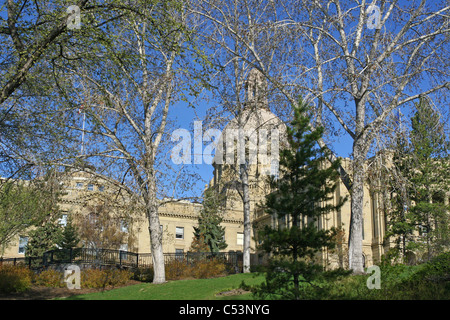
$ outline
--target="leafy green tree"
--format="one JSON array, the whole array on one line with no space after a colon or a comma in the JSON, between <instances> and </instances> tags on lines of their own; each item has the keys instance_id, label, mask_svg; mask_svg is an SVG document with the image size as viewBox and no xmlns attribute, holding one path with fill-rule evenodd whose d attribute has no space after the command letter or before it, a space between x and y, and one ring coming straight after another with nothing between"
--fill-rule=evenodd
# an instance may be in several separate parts
<instances>
[{"instance_id":1,"label":"leafy green tree","mask_svg":"<svg viewBox=\"0 0 450 320\"><path fill-rule=\"evenodd\" d=\"M44 213L36 204L40 203L40 195L39 191L33 188L25 186L22 182L20 185L11 181L3 184L0 190L0 242L3 250L5 249L18 234L25 231L30 226L38 224L42 221Z\"/></svg>"},{"instance_id":2,"label":"leafy green tree","mask_svg":"<svg viewBox=\"0 0 450 320\"><path fill-rule=\"evenodd\" d=\"M2 250L6 249L16 237L20 234L29 232L33 227L38 228L44 224L50 217L55 217L59 212L58 203L61 192L57 176L54 171L49 171L43 178L30 181L15 181L11 180L0 184L0 243Z\"/></svg>"},{"instance_id":3,"label":"leafy green tree","mask_svg":"<svg viewBox=\"0 0 450 320\"><path fill-rule=\"evenodd\" d=\"M302 283L311 283L316 278L323 273L323 267L315 262L315 255L325 247L333 248L336 230L318 229L317 224L318 220L324 215L338 209L343 204L344 200L335 205L331 201L333 197L333 192L337 186L339 159L327 167L326 162L327 150L317 147L317 141L322 137L323 128L311 129L308 115L309 109L301 100L299 106L294 108L294 118L288 131L289 148L280 151L280 171L279 178L271 177L270 182L272 192L266 196L265 206L266 212L279 221L277 226L266 226L258 232L258 239L261 243L259 248L271 256L266 272L266 282L255 290L256 294L262 297L268 296L286 299L299 299L302 294Z\"/></svg>"},{"instance_id":4,"label":"leafy green tree","mask_svg":"<svg viewBox=\"0 0 450 320\"><path fill-rule=\"evenodd\" d=\"M220 213L220 209L222 205L222 198L213 187L204 191L203 207L198 220L198 226L194 228L194 241L203 241L208 247L210 252L219 252L227 247L225 240L225 228L219 225L223 219Z\"/></svg>"}]
</instances>

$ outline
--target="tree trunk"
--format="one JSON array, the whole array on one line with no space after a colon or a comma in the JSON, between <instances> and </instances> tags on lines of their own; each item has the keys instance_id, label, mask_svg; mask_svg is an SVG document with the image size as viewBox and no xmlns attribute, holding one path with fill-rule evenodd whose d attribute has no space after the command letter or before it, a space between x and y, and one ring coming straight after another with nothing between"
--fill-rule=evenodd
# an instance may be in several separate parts
<instances>
[{"instance_id":1,"label":"tree trunk","mask_svg":"<svg viewBox=\"0 0 450 320\"><path fill-rule=\"evenodd\" d=\"M360 138L360 139L355 140L353 151L354 155L353 170L353 181L351 197L351 216L349 240L349 268L353 270L353 273L358 274L364 273L363 262L362 238L363 232L362 228L363 226L363 221L364 181L364 160L363 143L364 139Z\"/></svg>"},{"instance_id":2,"label":"tree trunk","mask_svg":"<svg viewBox=\"0 0 450 320\"><path fill-rule=\"evenodd\" d=\"M240 172L242 187L243 210L244 212L244 237L243 242L244 240L243 247L243 273L250 273L250 245L251 233L250 210L250 193L248 181L248 167L244 164L240 164Z\"/></svg>"},{"instance_id":3,"label":"tree trunk","mask_svg":"<svg viewBox=\"0 0 450 320\"><path fill-rule=\"evenodd\" d=\"M164 257L162 243L162 233L160 229L160 223L158 211L157 200L154 191L149 188L147 203L147 216L149 225L150 241L154 273L153 283L156 284L165 283L165 272ZM150 185L154 185L154 183L150 183Z\"/></svg>"}]
</instances>

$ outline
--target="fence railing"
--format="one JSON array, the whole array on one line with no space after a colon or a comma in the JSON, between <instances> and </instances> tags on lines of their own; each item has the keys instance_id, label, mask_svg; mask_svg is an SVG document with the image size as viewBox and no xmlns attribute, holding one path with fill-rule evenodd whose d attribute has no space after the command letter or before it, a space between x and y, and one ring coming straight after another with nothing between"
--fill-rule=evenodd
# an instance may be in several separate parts
<instances>
[{"instance_id":1,"label":"fence railing","mask_svg":"<svg viewBox=\"0 0 450 320\"><path fill-rule=\"evenodd\" d=\"M29 268L32 268L37 265L42 265L42 257L29 257L9 258L4 258L0 257L0 265L5 264L17 266L25 266Z\"/></svg>"},{"instance_id":2,"label":"fence railing","mask_svg":"<svg viewBox=\"0 0 450 320\"><path fill-rule=\"evenodd\" d=\"M36 268L47 267L51 265L64 264L87 264L95 266L110 266L136 268L150 268L153 264L151 253L138 253L120 250L104 249L80 248L72 248L70 249L58 249L45 252L42 257L6 258L0 258L0 264L8 264L28 266L30 268ZM242 252L219 252L215 253L209 252L187 252L183 253L164 253L165 265L175 260L190 263L204 259L220 259L228 266L234 268L235 272L242 272L243 256Z\"/></svg>"}]
</instances>

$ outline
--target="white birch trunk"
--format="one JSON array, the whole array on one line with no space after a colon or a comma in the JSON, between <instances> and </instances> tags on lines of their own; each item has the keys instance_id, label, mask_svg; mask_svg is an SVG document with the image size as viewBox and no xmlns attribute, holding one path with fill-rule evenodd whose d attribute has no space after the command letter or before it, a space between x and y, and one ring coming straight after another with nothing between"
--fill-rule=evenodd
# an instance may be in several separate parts
<instances>
[{"instance_id":1,"label":"white birch trunk","mask_svg":"<svg viewBox=\"0 0 450 320\"><path fill-rule=\"evenodd\" d=\"M251 232L250 209L250 193L248 179L248 167L244 164L240 164L240 172L242 188L243 188L242 193L244 220L243 258L243 273L250 273L250 248Z\"/></svg>"}]
</instances>

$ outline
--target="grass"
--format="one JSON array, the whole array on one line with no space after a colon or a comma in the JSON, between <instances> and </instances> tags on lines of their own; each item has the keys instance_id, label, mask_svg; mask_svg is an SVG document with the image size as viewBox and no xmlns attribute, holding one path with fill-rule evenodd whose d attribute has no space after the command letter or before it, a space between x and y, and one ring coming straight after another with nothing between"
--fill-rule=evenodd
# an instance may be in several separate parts
<instances>
[{"instance_id":1,"label":"grass","mask_svg":"<svg viewBox=\"0 0 450 320\"><path fill-rule=\"evenodd\" d=\"M319 281L313 286L305 286L303 295L303 299L333 300L450 300L450 253L445 253L429 262L417 266L395 265L381 265L381 289L368 289L367 282L369 275L347 276L331 281L324 279ZM236 274L222 277L203 279L177 280L158 285L144 283L131 286L118 288L113 290L69 297L65 299L86 300L250 300L255 299L251 293L229 296L217 296L218 293L239 288L244 281L247 286L259 285L266 280L263 274ZM276 294L267 298L277 298ZM277 297L283 299L283 296Z\"/></svg>"},{"instance_id":2,"label":"grass","mask_svg":"<svg viewBox=\"0 0 450 320\"><path fill-rule=\"evenodd\" d=\"M221 292L239 288L243 280L246 284L253 285L261 283L265 278L262 276L257 276L253 274L236 274L230 276L207 279L195 279L171 281L166 283L157 285L149 283L145 283L124 287L102 292L73 296L65 299L68 300L209 300L228 299L239 300L252 299L251 293L234 296L225 296L217 297L216 294Z\"/></svg>"}]
</instances>

